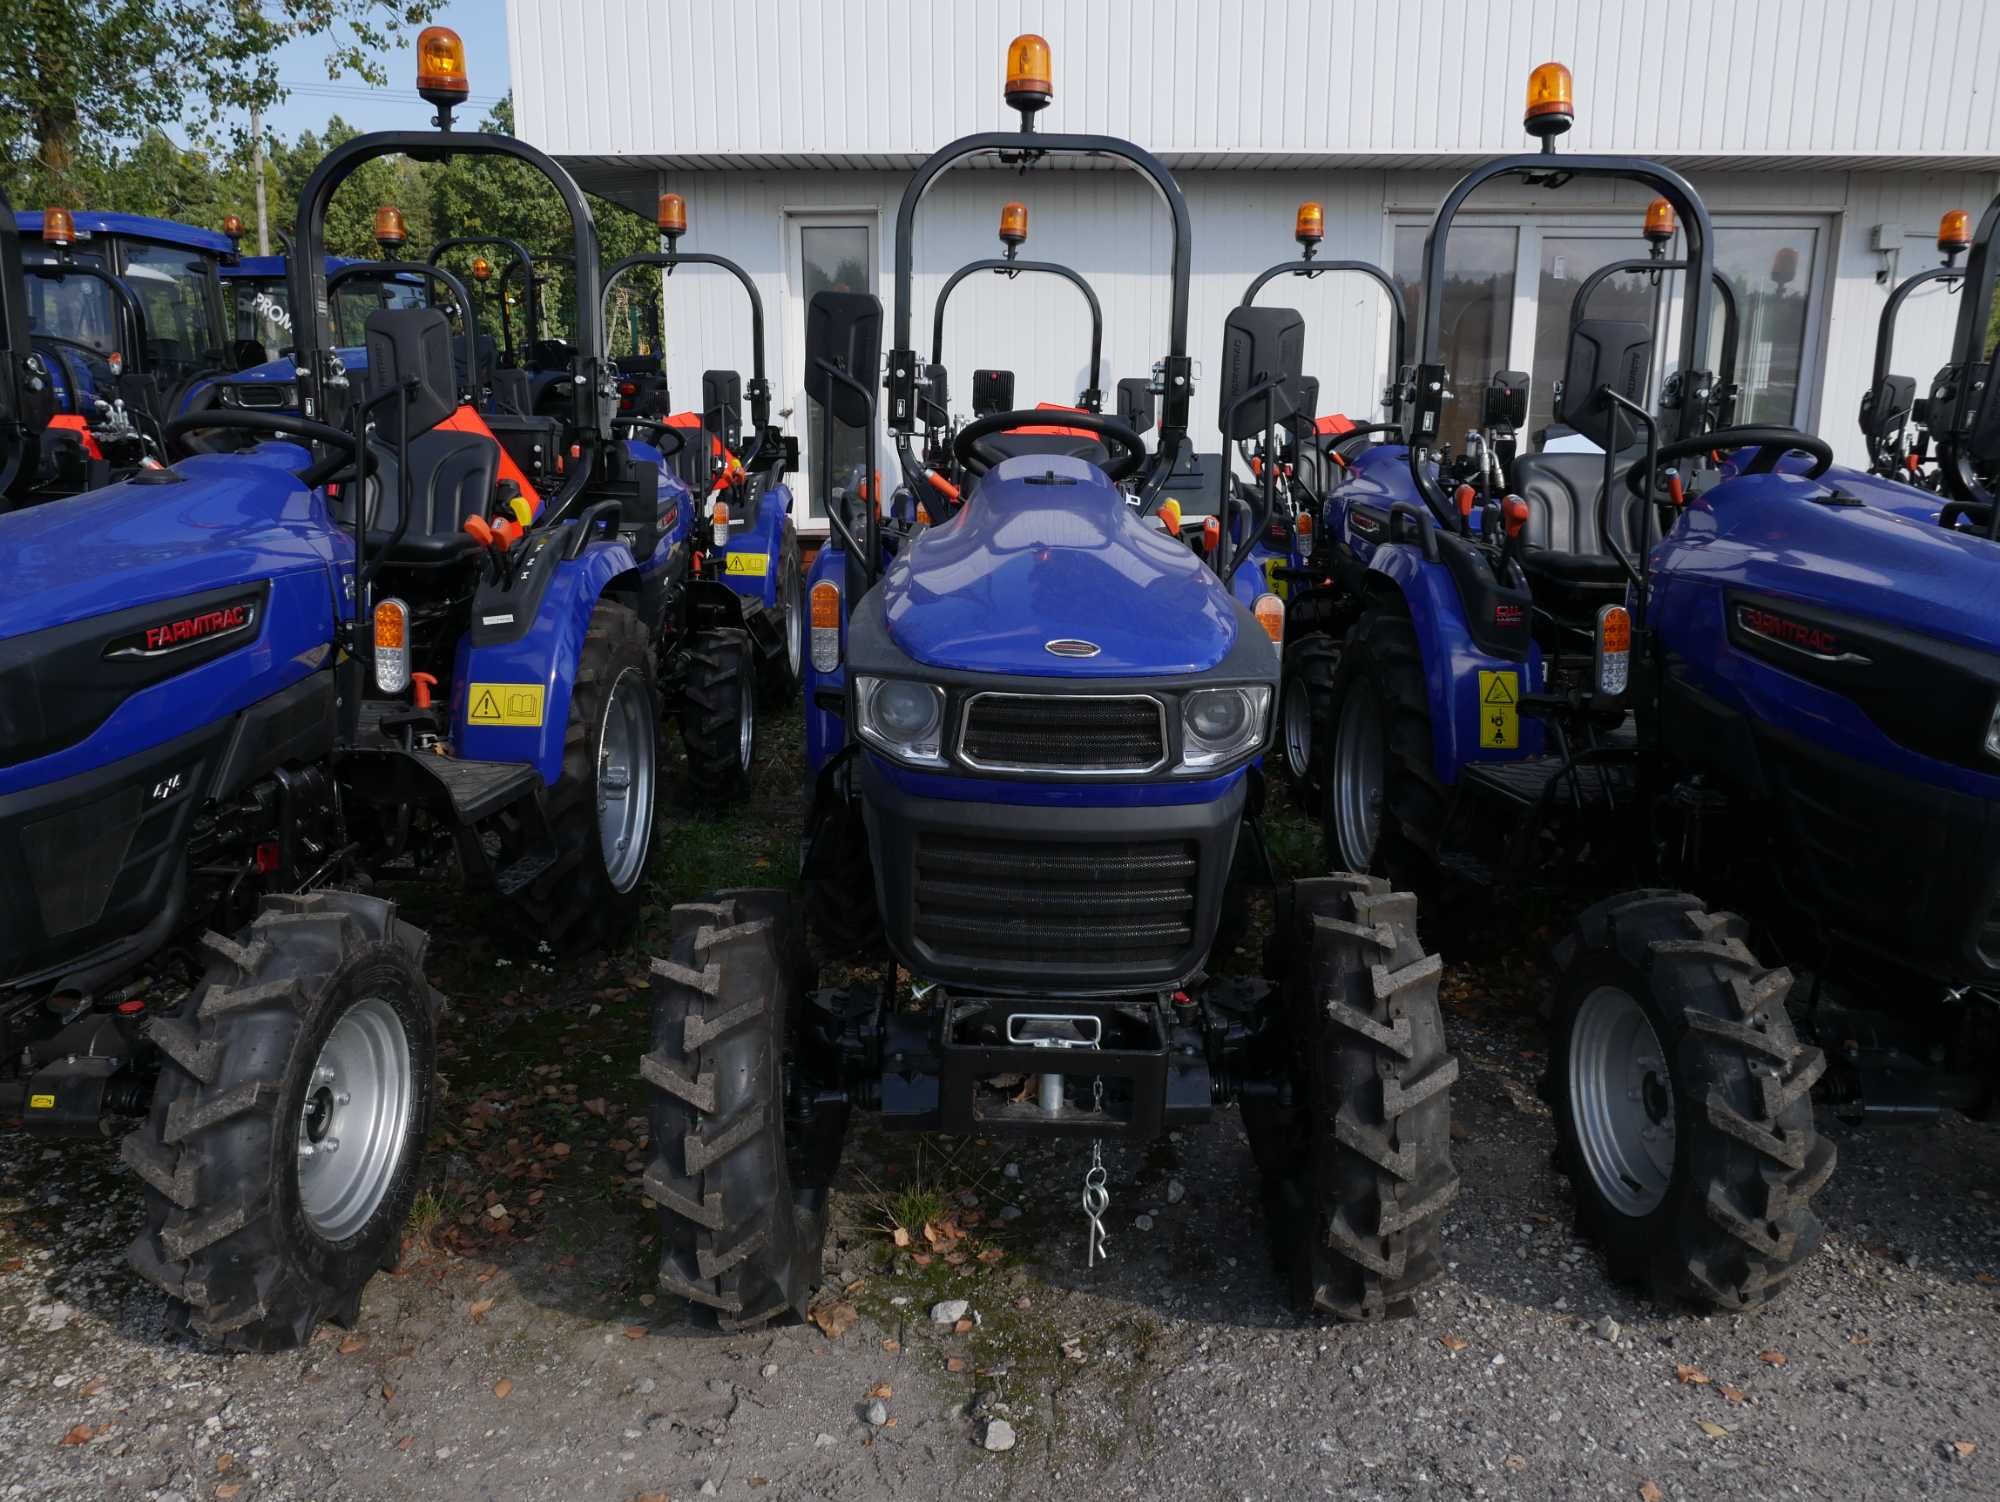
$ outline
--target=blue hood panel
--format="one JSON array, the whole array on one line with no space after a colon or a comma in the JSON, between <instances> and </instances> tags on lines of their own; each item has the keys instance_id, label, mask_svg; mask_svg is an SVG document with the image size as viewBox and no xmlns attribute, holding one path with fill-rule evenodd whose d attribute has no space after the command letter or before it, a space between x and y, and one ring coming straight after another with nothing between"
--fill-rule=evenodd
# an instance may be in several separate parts
<instances>
[{"instance_id":1,"label":"blue hood panel","mask_svg":"<svg viewBox=\"0 0 2000 1502\"><path fill-rule=\"evenodd\" d=\"M323 501L285 468L306 463L304 451L289 444L269 444L244 455L215 455L186 459L174 467L187 478L180 484L124 483L0 515L0 563L6 587L0 594L0 639L136 605L310 568L324 571L337 547Z\"/></svg>"},{"instance_id":2,"label":"blue hood panel","mask_svg":"<svg viewBox=\"0 0 2000 1502\"><path fill-rule=\"evenodd\" d=\"M895 646L918 662L941 669L1036 676L1102 677L1201 673L1219 664L1235 641L1235 607L1224 585L1190 548L1145 523L1096 466L1070 457L1034 455L1008 459L981 479L954 520L926 530L898 556L882 585L887 626ZM1064 637L1094 643L1102 650L1087 659L1053 655L1044 644Z\"/></svg>"}]
</instances>

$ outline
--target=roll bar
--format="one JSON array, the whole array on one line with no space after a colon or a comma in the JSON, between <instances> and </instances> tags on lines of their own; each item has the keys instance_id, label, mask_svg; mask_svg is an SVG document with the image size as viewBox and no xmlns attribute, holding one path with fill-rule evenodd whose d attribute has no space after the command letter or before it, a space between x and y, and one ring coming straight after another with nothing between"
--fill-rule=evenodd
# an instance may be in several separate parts
<instances>
[{"instance_id":1,"label":"roll bar","mask_svg":"<svg viewBox=\"0 0 2000 1502\"><path fill-rule=\"evenodd\" d=\"M0 189L0 496L9 492L22 470L32 437L25 430L20 391L23 358L31 351L19 239L11 204L4 191Z\"/></svg>"},{"instance_id":2,"label":"roll bar","mask_svg":"<svg viewBox=\"0 0 2000 1502\"><path fill-rule=\"evenodd\" d=\"M25 276L50 281L59 281L68 277L79 277L103 283L110 291L130 334L129 351L120 353L125 369L133 374L144 374L144 355L146 339L143 307L128 282L101 267L89 263L64 261L23 265L23 276L13 279L16 287L25 287ZM32 332L24 315L22 326L32 340Z\"/></svg>"},{"instance_id":3,"label":"roll bar","mask_svg":"<svg viewBox=\"0 0 2000 1502\"><path fill-rule=\"evenodd\" d=\"M531 336L536 325L533 317L535 288L532 257L522 242L508 235L450 237L438 243L432 250L428 259L429 264L436 266L447 251L462 248L494 248L507 250L514 258L508 269L517 264L527 268L528 328ZM507 316L503 290L508 270L502 270L500 312L504 352L511 357L514 352L510 321Z\"/></svg>"},{"instance_id":4,"label":"roll bar","mask_svg":"<svg viewBox=\"0 0 2000 1502\"><path fill-rule=\"evenodd\" d=\"M1407 358L1407 313L1401 289L1383 269L1371 263L1357 260L1337 260L1321 261L1303 257L1266 268L1250 282L1240 301L1240 306L1251 307L1257 294L1267 283L1283 275L1303 276L1309 279L1328 272L1347 272L1360 274L1374 281L1387 298L1391 312L1392 326L1391 379L1400 377Z\"/></svg>"},{"instance_id":5,"label":"roll bar","mask_svg":"<svg viewBox=\"0 0 2000 1502\"><path fill-rule=\"evenodd\" d=\"M1078 271L1058 263L1000 257L992 257L969 262L956 270L942 288L935 303L931 364L941 365L946 310L951 293L968 277L980 271L989 271L1011 278L1023 272L1053 275L1068 281L1082 293L1089 307L1092 325L1088 387L1082 395L1082 407L1091 412L1101 412L1103 397L1101 383L1103 316L1100 302L1091 284Z\"/></svg>"},{"instance_id":6,"label":"roll bar","mask_svg":"<svg viewBox=\"0 0 2000 1502\"><path fill-rule=\"evenodd\" d=\"M1958 507L1976 508L1986 514L1986 536L2000 540L2000 499L1982 482L1966 447L1986 395L1983 383L1976 378L1985 353L1986 323L2000 276L2000 247L1994 243L2000 231L2000 197L1996 197L1983 213L1965 265L1960 308L1953 341L1952 364L1958 370L1953 405L1939 443L1940 470L1955 506L1945 509L1948 524Z\"/></svg>"},{"instance_id":7,"label":"roll bar","mask_svg":"<svg viewBox=\"0 0 2000 1502\"><path fill-rule=\"evenodd\" d=\"M610 292L615 281L628 270L643 266L661 267L669 275L681 264L711 265L730 273L744 289L751 307L752 375L748 391L752 420L760 447L770 426L771 392L766 372L764 315L760 292L751 276L737 262L718 254L673 250L632 255L611 266L603 279L601 321L608 328Z\"/></svg>"}]
</instances>

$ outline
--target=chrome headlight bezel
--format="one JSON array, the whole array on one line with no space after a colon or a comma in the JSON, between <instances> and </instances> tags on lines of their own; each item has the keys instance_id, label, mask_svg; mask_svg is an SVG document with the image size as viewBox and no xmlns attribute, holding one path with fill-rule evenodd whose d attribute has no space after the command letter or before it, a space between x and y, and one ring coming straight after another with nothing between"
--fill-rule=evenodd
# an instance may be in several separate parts
<instances>
[{"instance_id":1,"label":"chrome headlight bezel","mask_svg":"<svg viewBox=\"0 0 2000 1502\"><path fill-rule=\"evenodd\" d=\"M1259 750L1267 737L1273 693L1268 683L1191 689L1180 696L1182 754L1176 770L1183 773L1208 773L1243 759ZM1234 696L1242 712L1237 729L1213 739L1197 733L1194 721L1199 709L1214 696Z\"/></svg>"},{"instance_id":2,"label":"chrome headlight bezel","mask_svg":"<svg viewBox=\"0 0 2000 1502\"><path fill-rule=\"evenodd\" d=\"M942 686L913 679L857 676L855 682L856 731L863 741L901 763L939 770L948 765L944 753L946 695ZM928 698L930 711L926 724L917 732L899 733L883 727L878 701L885 690L915 690Z\"/></svg>"}]
</instances>

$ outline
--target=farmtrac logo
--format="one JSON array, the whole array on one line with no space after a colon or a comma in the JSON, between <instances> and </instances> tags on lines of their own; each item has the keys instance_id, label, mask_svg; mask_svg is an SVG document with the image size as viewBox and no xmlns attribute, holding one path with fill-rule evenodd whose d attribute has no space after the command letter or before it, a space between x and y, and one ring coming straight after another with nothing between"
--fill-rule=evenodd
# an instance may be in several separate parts
<instances>
[{"instance_id":1,"label":"farmtrac logo","mask_svg":"<svg viewBox=\"0 0 2000 1502\"><path fill-rule=\"evenodd\" d=\"M1851 660L1854 656L1844 650L1838 633L1824 627L1793 619L1768 609L1745 604L1737 606L1737 624L1745 633L1796 651L1830 660Z\"/></svg>"},{"instance_id":2,"label":"farmtrac logo","mask_svg":"<svg viewBox=\"0 0 2000 1502\"><path fill-rule=\"evenodd\" d=\"M161 621L111 644L105 654L107 658L154 658L247 632L254 626L256 618L256 600L239 600L216 607Z\"/></svg>"}]
</instances>

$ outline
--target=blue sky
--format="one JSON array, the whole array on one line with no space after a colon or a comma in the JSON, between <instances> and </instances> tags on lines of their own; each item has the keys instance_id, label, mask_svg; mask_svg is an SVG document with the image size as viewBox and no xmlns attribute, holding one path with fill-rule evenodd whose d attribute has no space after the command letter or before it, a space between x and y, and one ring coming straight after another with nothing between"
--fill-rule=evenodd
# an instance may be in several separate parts
<instances>
[{"instance_id":1,"label":"blue sky","mask_svg":"<svg viewBox=\"0 0 2000 1502\"><path fill-rule=\"evenodd\" d=\"M377 91L351 75L330 82L325 74L326 42L319 38L292 43L278 53L279 78L292 92L270 115L266 123L283 137L293 138L305 129L321 130L335 112L361 130L393 128L420 129L428 124L431 109L414 92L414 34L399 51L384 60L390 86ZM444 0L433 22L454 28L465 41L471 90L469 107L460 114L462 126L474 126L509 86L504 3L500 0Z\"/></svg>"}]
</instances>

